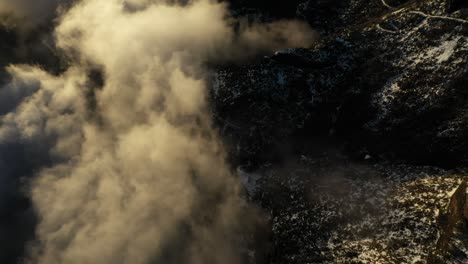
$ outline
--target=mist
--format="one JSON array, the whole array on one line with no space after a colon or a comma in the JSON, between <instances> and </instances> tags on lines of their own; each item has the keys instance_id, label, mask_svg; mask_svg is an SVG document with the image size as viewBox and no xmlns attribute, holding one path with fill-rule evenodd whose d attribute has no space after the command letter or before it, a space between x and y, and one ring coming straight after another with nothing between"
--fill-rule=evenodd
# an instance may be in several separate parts
<instances>
[{"instance_id":1,"label":"mist","mask_svg":"<svg viewBox=\"0 0 468 264\"><path fill-rule=\"evenodd\" d=\"M227 162L226 153L211 118L206 80L209 70L206 65L215 61L238 60L290 46L311 46L316 34L305 24L298 21L280 21L267 24L242 24L241 29L234 29L235 21L230 15L226 4L208 0L188 1L159 1L81 0L68 10L59 11L62 1L0 1L0 15L7 25L24 31L52 19L56 25L52 37L57 50L67 61L68 68L59 74L52 74L39 65L9 65L6 70L11 79L0 90L0 157L5 157L20 145L23 151L11 164L1 159L2 201L8 201L8 193L17 188L32 201L32 208L37 219L34 236L26 245L22 262L43 264L72 263L246 263L246 245L261 216L258 210L244 201L242 188ZM5 211L10 205L1 203L0 210ZM30 164L15 164L27 159ZM92 75L97 70L99 78Z\"/></svg>"},{"instance_id":2,"label":"mist","mask_svg":"<svg viewBox=\"0 0 468 264\"><path fill-rule=\"evenodd\" d=\"M60 7L64 7L72 2L72 0L38 0L34 1L28 0L2 0L0 3L0 23L10 28L15 28L24 31L29 31L52 20L60 11Z\"/></svg>"}]
</instances>

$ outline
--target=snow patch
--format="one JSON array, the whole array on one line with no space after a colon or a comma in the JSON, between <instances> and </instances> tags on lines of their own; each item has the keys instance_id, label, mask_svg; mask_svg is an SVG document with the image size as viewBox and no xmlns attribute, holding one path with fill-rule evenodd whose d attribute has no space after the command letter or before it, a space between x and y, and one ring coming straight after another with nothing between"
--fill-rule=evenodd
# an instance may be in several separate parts
<instances>
[{"instance_id":1,"label":"snow patch","mask_svg":"<svg viewBox=\"0 0 468 264\"><path fill-rule=\"evenodd\" d=\"M442 42L439 46L428 49L425 53L426 56L422 57L426 59L431 58L432 58L436 59L437 63L441 63L447 61L453 54L461 37L458 37L451 40L446 40Z\"/></svg>"}]
</instances>

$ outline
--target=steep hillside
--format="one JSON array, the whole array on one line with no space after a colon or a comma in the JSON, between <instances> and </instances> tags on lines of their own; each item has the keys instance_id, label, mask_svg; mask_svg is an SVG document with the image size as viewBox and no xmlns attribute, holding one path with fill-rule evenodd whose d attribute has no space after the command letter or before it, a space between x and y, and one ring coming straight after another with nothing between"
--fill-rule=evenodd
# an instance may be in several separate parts
<instances>
[{"instance_id":1,"label":"steep hillside","mask_svg":"<svg viewBox=\"0 0 468 264\"><path fill-rule=\"evenodd\" d=\"M321 34L321 40L311 48L282 50L253 64L220 68L213 76L212 95L216 118L231 149L231 155L253 200L270 214L272 229L272 246L270 263L449 263L468 263L466 243L468 220L454 213L453 200L461 200L459 192L451 198L462 181L467 178L466 167L468 159L468 8L464 1L433 0L429 1L356 1L304 1L298 4L296 15L309 21ZM255 7L262 14L275 14L275 8L266 3Z\"/></svg>"}]
</instances>

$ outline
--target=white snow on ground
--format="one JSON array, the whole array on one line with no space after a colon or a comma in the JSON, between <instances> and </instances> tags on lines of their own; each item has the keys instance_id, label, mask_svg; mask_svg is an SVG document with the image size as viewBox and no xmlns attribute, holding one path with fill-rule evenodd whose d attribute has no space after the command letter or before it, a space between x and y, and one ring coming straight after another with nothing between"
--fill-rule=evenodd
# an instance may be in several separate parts
<instances>
[{"instance_id":1,"label":"white snow on ground","mask_svg":"<svg viewBox=\"0 0 468 264\"><path fill-rule=\"evenodd\" d=\"M452 58L457 48L459 47L463 48L464 44L468 43L468 39L465 37L459 36L451 39L450 36L447 35L442 37L440 42L435 46L430 46L424 49L419 50L418 53L413 54L409 54L407 58L408 66L415 67L421 67L432 68L436 67Z\"/></svg>"},{"instance_id":2,"label":"white snow on ground","mask_svg":"<svg viewBox=\"0 0 468 264\"><path fill-rule=\"evenodd\" d=\"M462 37L458 37L454 39L453 40L442 43L441 47L443 51L437 58L439 63L446 61L451 57L454 52L456 45L457 47L458 42L461 38Z\"/></svg>"},{"instance_id":3,"label":"white snow on ground","mask_svg":"<svg viewBox=\"0 0 468 264\"><path fill-rule=\"evenodd\" d=\"M405 81L408 73L416 69L428 71L438 70L441 67L446 67L450 63L454 63L456 58L459 58L461 53L467 50L468 37L462 36L455 36L447 34L441 36L437 36L430 45L423 47L408 47L405 52L404 56L394 66L403 70L400 74L389 79L381 91L374 96L373 101L379 112L375 121L370 123L371 126L374 125L385 118L389 112L389 107L393 106L393 101L406 91L401 87L401 83ZM402 33L394 36L403 44L409 38L418 37L420 31L426 27L429 27L429 18L432 18L433 16L424 15L424 19L412 28L404 32L391 32L393 33ZM429 103L440 94L440 87L436 86L430 87L422 87L421 92L421 97ZM375 29L379 31L388 31L377 24ZM453 71L459 70L454 68Z\"/></svg>"},{"instance_id":4,"label":"white snow on ground","mask_svg":"<svg viewBox=\"0 0 468 264\"><path fill-rule=\"evenodd\" d=\"M428 256L433 250L439 237L439 226L436 220L440 212L445 212L452 190L458 186L466 175L452 173L429 167L414 167L402 165L377 165L371 168L354 168L348 173L345 167L342 172L325 171L321 168L311 168L300 173L292 172L288 175L274 176L275 172L265 174L257 186L257 192L263 195L266 188L274 182L275 190L274 196L278 195L278 185L287 190L289 200L286 208L272 215L273 233L280 237L279 242L291 239L290 244L298 244L301 250L286 257L290 259L303 259L315 254L320 254L323 258L319 263L367 263L371 264L388 263L406 263L425 264ZM304 188L310 188L307 200L301 200L299 193ZM311 181L315 170L322 170L322 175L317 179Z\"/></svg>"},{"instance_id":5,"label":"white snow on ground","mask_svg":"<svg viewBox=\"0 0 468 264\"><path fill-rule=\"evenodd\" d=\"M385 0L381 0L382 4L386 7L390 9L394 9L394 7L390 6L388 3L387 4Z\"/></svg>"},{"instance_id":6,"label":"white snow on ground","mask_svg":"<svg viewBox=\"0 0 468 264\"><path fill-rule=\"evenodd\" d=\"M406 40L411 37L412 37L412 35L416 33L421 29L427 26L429 26L427 17L426 19L422 20L417 26L413 28L405 34L402 36L401 40L402 42Z\"/></svg>"},{"instance_id":7,"label":"white snow on ground","mask_svg":"<svg viewBox=\"0 0 468 264\"><path fill-rule=\"evenodd\" d=\"M386 209L381 211L376 215L368 215L361 220L343 228L338 227L332 238L329 242L329 246L335 254L334 263L348 263L349 259L345 252L362 252L352 260L358 263L424 263L437 239L438 227L436 221L438 209L443 211L451 196L447 190L456 187L460 182L456 177L434 176L424 176L408 181L401 181L397 178L390 179L376 188L389 192L387 197L377 197L378 203ZM363 230L370 233L363 236L340 237L342 233L353 232L358 233ZM373 191L363 187L360 191L371 192Z\"/></svg>"},{"instance_id":8,"label":"white snow on ground","mask_svg":"<svg viewBox=\"0 0 468 264\"><path fill-rule=\"evenodd\" d=\"M387 115L389 111L389 107L397 95L397 93L401 91L400 90L399 82L404 79L404 75L400 75L388 80L387 82L383 87L383 88L381 92L376 94L376 95L373 99L374 104L378 105L379 113L378 118L375 120L378 121L385 118Z\"/></svg>"},{"instance_id":9,"label":"white snow on ground","mask_svg":"<svg viewBox=\"0 0 468 264\"><path fill-rule=\"evenodd\" d=\"M377 30L378 29L384 32L390 33L391 34L395 34L399 32L391 30L383 28L382 28L380 24L377 24L376 28L377 26Z\"/></svg>"},{"instance_id":10,"label":"white snow on ground","mask_svg":"<svg viewBox=\"0 0 468 264\"><path fill-rule=\"evenodd\" d=\"M446 16L440 16L430 15L420 11L412 11L408 13L417 14L427 18L438 19L448 20L455 21L460 23L464 23L468 24L468 21L463 19Z\"/></svg>"},{"instance_id":11,"label":"white snow on ground","mask_svg":"<svg viewBox=\"0 0 468 264\"><path fill-rule=\"evenodd\" d=\"M435 47L429 48L431 49L426 50L425 55L426 56L422 58L420 57L418 61L420 61L424 58L432 58L436 59L437 63L441 63L447 61L452 56L455 51L455 49L462 38L463 37L459 36L455 38L450 40L446 40L442 42L441 43L441 44Z\"/></svg>"}]
</instances>

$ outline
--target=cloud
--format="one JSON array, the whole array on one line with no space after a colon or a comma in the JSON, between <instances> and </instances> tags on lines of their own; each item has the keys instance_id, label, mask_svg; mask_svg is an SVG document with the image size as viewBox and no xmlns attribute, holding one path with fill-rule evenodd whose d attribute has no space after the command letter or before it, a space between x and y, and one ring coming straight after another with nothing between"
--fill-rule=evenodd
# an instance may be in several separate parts
<instances>
[{"instance_id":1,"label":"cloud","mask_svg":"<svg viewBox=\"0 0 468 264\"><path fill-rule=\"evenodd\" d=\"M70 4L73 0L2 0L0 3L0 23L13 28L18 28L21 30L30 30L53 19L57 13L60 6Z\"/></svg>"},{"instance_id":2,"label":"cloud","mask_svg":"<svg viewBox=\"0 0 468 264\"><path fill-rule=\"evenodd\" d=\"M62 162L77 154L81 136L75 132L79 127L83 107L81 96L75 93L81 85L83 79L71 69L60 78L51 75L38 68L24 65L9 66L7 70L12 77L11 82L0 89L1 104L0 133L0 212L2 219L0 223L0 244L1 248L0 259L1 263L16 263L18 256L22 254L25 240L31 239L36 219L26 198L25 181L31 177L42 167L55 162Z\"/></svg>"},{"instance_id":3,"label":"cloud","mask_svg":"<svg viewBox=\"0 0 468 264\"><path fill-rule=\"evenodd\" d=\"M240 31L235 31L225 4L206 0L185 2L159 1L82 0L60 17L55 33L56 45L70 61L70 68L60 75L51 75L38 67L22 65L11 66L7 69L13 80L0 89L2 104L1 110L0 146L5 146L10 142L19 143L34 151L29 154L32 160L37 158L38 162L28 174L29 193L39 220L34 241L29 244L26 262L43 264L70 263L136 263L245 263L247 235L254 231L259 215L242 197L240 185L227 164L224 149L213 127L208 105L205 77L208 71L206 64L213 61L234 60L292 45L311 45L314 32L298 21L283 21L265 25L243 25ZM103 79L93 85L89 73L98 68ZM26 24L37 24L35 14ZM23 6L18 9L25 14L31 11Z\"/></svg>"},{"instance_id":4,"label":"cloud","mask_svg":"<svg viewBox=\"0 0 468 264\"><path fill-rule=\"evenodd\" d=\"M253 23L248 23L241 20L240 23L240 32L236 42L234 42L237 58L242 56L249 58L254 56L261 52L268 54L268 53L289 47L295 47L308 48L317 40L318 36L316 32L311 29L309 25L305 22L297 20L281 20L268 23L261 23L257 22Z\"/></svg>"}]
</instances>

